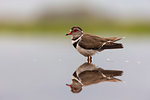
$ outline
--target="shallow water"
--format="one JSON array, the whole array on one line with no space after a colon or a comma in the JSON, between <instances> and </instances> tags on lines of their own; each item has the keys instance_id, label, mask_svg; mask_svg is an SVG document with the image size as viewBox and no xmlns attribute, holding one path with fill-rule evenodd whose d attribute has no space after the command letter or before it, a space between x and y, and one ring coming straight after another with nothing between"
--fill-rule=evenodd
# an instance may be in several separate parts
<instances>
[{"instance_id":1,"label":"shallow water","mask_svg":"<svg viewBox=\"0 0 150 100\"><path fill-rule=\"evenodd\" d=\"M30 38L26 39L10 38L2 38L0 41L0 100L58 100L62 99L65 100L77 100L81 99L92 100L90 99L99 100L150 100L150 77L149 79L150 74L149 72L150 68L149 63L150 55L149 50L150 52L150 46L149 41L139 41L135 40L129 41L125 40L121 41L124 45L124 49L120 50L106 50L98 54L93 57L93 63L102 68L112 70L124 70L123 76L117 77L124 81L115 83L111 82L104 82L94 85L88 86L83 88L82 92L78 94L71 93L69 88L64 84L71 83L71 78L73 73L76 69L78 67L86 61L86 58L79 54L73 47L70 40L54 39L52 40L48 39Z\"/></svg>"}]
</instances>

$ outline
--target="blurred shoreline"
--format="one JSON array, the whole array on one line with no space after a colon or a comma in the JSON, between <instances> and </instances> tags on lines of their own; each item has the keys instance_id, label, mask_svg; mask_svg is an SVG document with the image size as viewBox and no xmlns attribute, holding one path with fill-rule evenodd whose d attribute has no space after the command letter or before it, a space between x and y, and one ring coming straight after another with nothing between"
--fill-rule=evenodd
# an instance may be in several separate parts
<instances>
[{"instance_id":1,"label":"blurred shoreline","mask_svg":"<svg viewBox=\"0 0 150 100\"><path fill-rule=\"evenodd\" d=\"M24 1L24 4L23 2L15 1L18 3L14 4L13 2L7 2L2 2L0 8L2 8L0 11L0 35L23 35L34 36L38 35L45 36L61 36L65 34L63 33L69 32L69 29L73 26L80 26L83 30L86 33L101 34L105 35L107 33L114 35L129 36L149 36L150 34L150 20L149 9L148 1L146 2L136 1L136 5L134 2L125 1L127 2L119 2L118 0L118 3L105 1L106 2L98 1L97 2L91 1L71 1L63 2L63 0L59 1L56 0L54 3L53 1L45 2L40 0L40 2L35 2L35 3ZM28 6L29 4L33 4L35 6ZM3 7L3 3L6 5L4 6ZM10 6L7 5L10 4ZM26 4L28 5L23 5Z\"/></svg>"},{"instance_id":2,"label":"blurred shoreline","mask_svg":"<svg viewBox=\"0 0 150 100\"><path fill-rule=\"evenodd\" d=\"M52 20L54 21L51 20L44 22L24 23L1 23L0 26L0 35L6 35L4 34L13 35L45 35L43 36L51 35L55 36L60 35L64 35L64 33L69 32L69 29L73 26L80 26L83 30L85 33L102 34L108 33L112 33L116 34L117 33L123 35L136 36L140 36L144 35L145 36L150 35L150 24L148 23L135 22L131 23L121 23L110 21L91 20L90 21L88 20L79 21L71 20L62 21ZM28 33L30 34L27 34Z\"/></svg>"}]
</instances>

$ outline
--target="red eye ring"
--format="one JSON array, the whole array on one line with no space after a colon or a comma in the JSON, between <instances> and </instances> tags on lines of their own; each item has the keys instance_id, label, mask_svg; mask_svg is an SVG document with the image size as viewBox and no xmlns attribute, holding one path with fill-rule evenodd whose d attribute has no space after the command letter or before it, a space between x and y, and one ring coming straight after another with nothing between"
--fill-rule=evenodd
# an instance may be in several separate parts
<instances>
[{"instance_id":1,"label":"red eye ring","mask_svg":"<svg viewBox=\"0 0 150 100\"><path fill-rule=\"evenodd\" d=\"M78 90L78 88L74 88L74 90Z\"/></svg>"},{"instance_id":2,"label":"red eye ring","mask_svg":"<svg viewBox=\"0 0 150 100\"><path fill-rule=\"evenodd\" d=\"M74 30L74 32L77 32L77 30Z\"/></svg>"}]
</instances>

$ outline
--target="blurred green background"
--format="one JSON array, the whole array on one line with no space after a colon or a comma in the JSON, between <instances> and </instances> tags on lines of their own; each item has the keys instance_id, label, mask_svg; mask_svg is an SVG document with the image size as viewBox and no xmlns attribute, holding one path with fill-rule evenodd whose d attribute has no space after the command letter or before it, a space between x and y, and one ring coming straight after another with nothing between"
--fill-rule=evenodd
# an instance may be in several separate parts
<instances>
[{"instance_id":1,"label":"blurred green background","mask_svg":"<svg viewBox=\"0 0 150 100\"><path fill-rule=\"evenodd\" d=\"M15 35L51 35L55 36L62 35L69 31L70 27L77 25L82 27L84 31L85 32L97 34L113 33L117 33L118 35L127 36L125 35L138 36L145 36L150 35L150 8L147 2L148 1L144 1L138 0L137 2L133 1L116 1L118 0L113 1L107 0L108 1L100 0L81 0L83 1L77 0L55 0L35 0L27 1L23 0L19 1L20 0L15 0L13 1L1 1L0 6L0 34Z\"/></svg>"}]
</instances>

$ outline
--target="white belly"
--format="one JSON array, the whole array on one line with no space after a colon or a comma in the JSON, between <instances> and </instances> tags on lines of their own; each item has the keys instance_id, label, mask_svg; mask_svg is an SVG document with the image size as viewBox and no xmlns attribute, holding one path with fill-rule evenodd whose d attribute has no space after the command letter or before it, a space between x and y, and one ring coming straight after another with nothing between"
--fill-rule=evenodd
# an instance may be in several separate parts
<instances>
[{"instance_id":1,"label":"white belly","mask_svg":"<svg viewBox=\"0 0 150 100\"><path fill-rule=\"evenodd\" d=\"M85 50L87 49L81 48L77 43L77 47L76 48L78 52L84 56L86 56L86 57L95 55L98 51L90 49L91 50Z\"/></svg>"}]
</instances>

